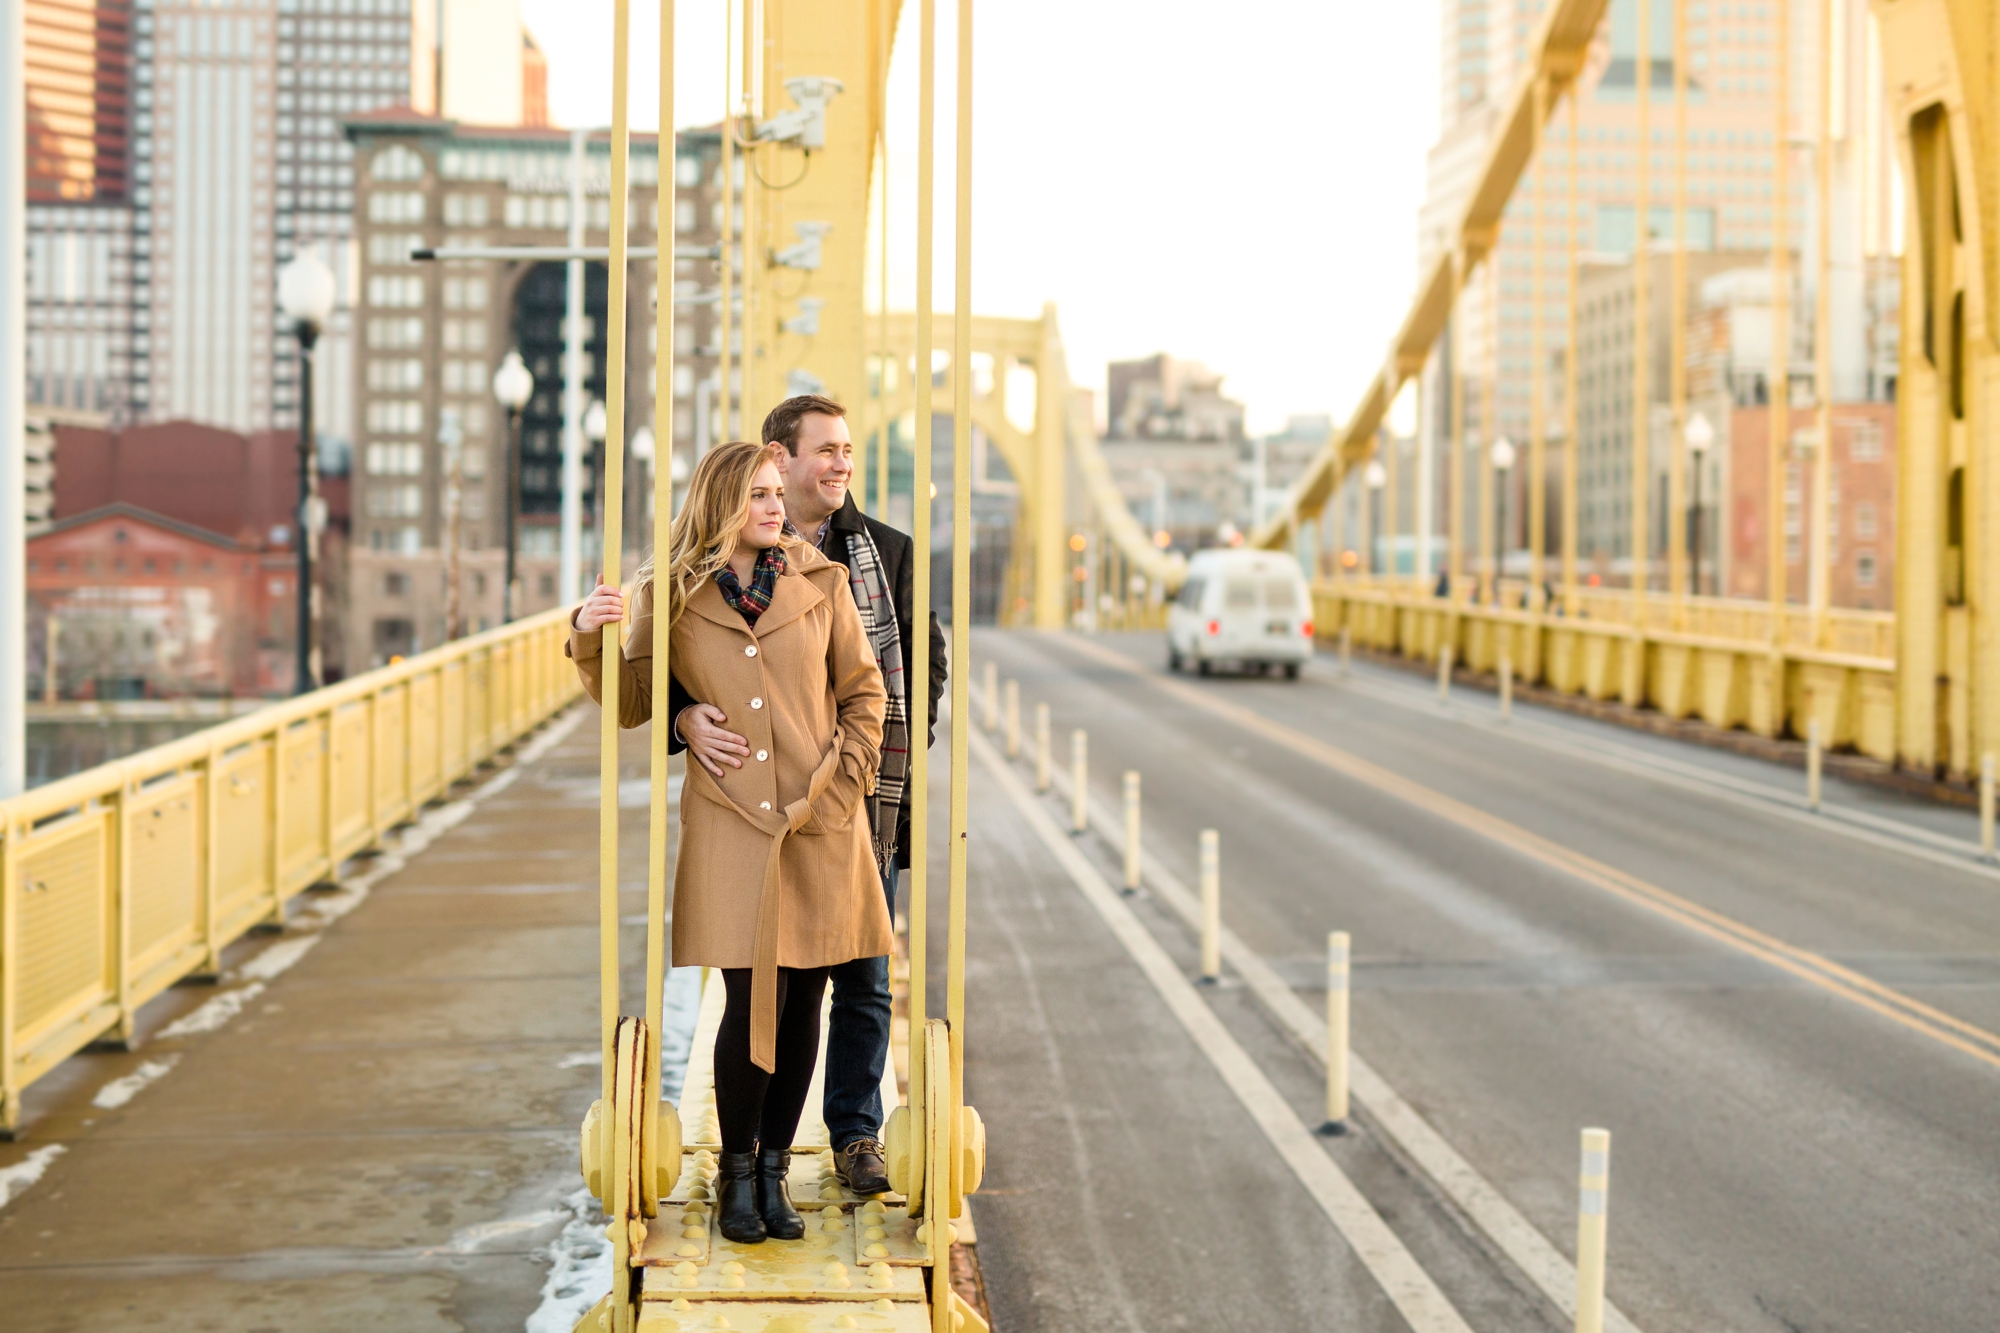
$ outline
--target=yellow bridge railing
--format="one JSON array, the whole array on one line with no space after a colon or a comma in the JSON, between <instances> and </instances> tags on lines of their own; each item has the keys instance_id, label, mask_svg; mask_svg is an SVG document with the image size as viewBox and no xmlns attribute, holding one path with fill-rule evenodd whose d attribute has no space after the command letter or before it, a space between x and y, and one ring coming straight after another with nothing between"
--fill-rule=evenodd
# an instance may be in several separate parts
<instances>
[{"instance_id":1,"label":"yellow bridge railing","mask_svg":"<svg viewBox=\"0 0 2000 1333\"><path fill-rule=\"evenodd\" d=\"M22 1089L91 1041L131 1039L137 1008L183 977L218 971L220 950L254 924L279 921L292 894L335 875L339 865L578 695L577 675L563 656L564 612L558 610L507 625L47 785L0 804L0 1132L19 1125Z\"/></svg>"}]
</instances>

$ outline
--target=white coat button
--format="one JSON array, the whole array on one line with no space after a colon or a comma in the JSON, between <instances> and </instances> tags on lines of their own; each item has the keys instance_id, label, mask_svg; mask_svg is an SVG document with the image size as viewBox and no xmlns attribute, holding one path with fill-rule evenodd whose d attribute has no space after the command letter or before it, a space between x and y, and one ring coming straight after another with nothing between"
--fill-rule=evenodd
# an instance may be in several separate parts
<instances>
[{"instance_id":1,"label":"white coat button","mask_svg":"<svg viewBox=\"0 0 2000 1333\"><path fill-rule=\"evenodd\" d=\"M757 648L753 645L749 645L744 648L744 653L746 657L753 658L757 656Z\"/></svg>"},{"instance_id":2,"label":"white coat button","mask_svg":"<svg viewBox=\"0 0 2000 1333\"><path fill-rule=\"evenodd\" d=\"M771 803L767 801L760 803L760 808L767 811L771 809Z\"/></svg>"},{"instance_id":3,"label":"white coat button","mask_svg":"<svg viewBox=\"0 0 2000 1333\"><path fill-rule=\"evenodd\" d=\"M768 760L768 753L764 750L758 750L756 753L756 759L761 762Z\"/></svg>"},{"instance_id":4,"label":"white coat button","mask_svg":"<svg viewBox=\"0 0 2000 1333\"><path fill-rule=\"evenodd\" d=\"M761 709L763 705L762 697L754 697L750 702L750 707L754 710Z\"/></svg>"}]
</instances>

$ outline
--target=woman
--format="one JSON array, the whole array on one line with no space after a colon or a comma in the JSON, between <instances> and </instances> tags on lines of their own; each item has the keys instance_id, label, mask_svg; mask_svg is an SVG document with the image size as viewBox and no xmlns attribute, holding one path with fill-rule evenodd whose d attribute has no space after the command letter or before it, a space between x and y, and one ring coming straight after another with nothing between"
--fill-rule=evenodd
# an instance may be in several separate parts
<instances>
[{"instance_id":1,"label":"woman","mask_svg":"<svg viewBox=\"0 0 2000 1333\"><path fill-rule=\"evenodd\" d=\"M767 446L738 442L712 449L699 463L669 535L667 569L670 670L694 697L723 704L752 747L750 762L715 776L690 763L683 786L673 919L673 964L721 968L728 1001L715 1044L715 1093L721 1134L716 1211L720 1231L735 1243L800 1238L805 1224L786 1196L789 1151L817 1058L821 1004L830 966L890 952L892 928L873 867L869 825L859 813L876 774L885 703L884 684L848 585L848 572L787 531L780 474ZM638 573L619 695L621 726L638 726L650 716L655 576L651 560ZM602 626L624 618L627 598L601 583L574 615L569 650L593 699L601 694Z\"/></svg>"}]
</instances>

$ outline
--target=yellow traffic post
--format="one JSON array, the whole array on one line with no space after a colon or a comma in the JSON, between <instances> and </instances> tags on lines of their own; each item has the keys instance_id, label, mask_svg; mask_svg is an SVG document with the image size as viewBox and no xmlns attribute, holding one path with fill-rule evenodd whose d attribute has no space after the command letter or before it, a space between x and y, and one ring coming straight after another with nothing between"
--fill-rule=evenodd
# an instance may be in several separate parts
<instances>
[{"instance_id":1,"label":"yellow traffic post","mask_svg":"<svg viewBox=\"0 0 2000 1333\"><path fill-rule=\"evenodd\" d=\"M1983 857L1990 861L1995 859L1995 775L1996 769L1995 754L1987 752L1982 756L1981 775L1979 789L1979 811L1980 841Z\"/></svg>"},{"instance_id":2,"label":"yellow traffic post","mask_svg":"<svg viewBox=\"0 0 2000 1333\"><path fill-rule=\"evenodd\" d=\"M1327 991L1326 1118L1318 1132L1331 1137L1346 1134L1350 1108L1348 1054L1350 1031L1350 935L1344 931L1332 931L1328 936L1326 985Z\"/></svg>"},{"instance_id":3,"label":"yellow traffic post","mask_svg":"<svg viewBox=\"0 0 2000 1333\"><path fill-rule=\"evenodd\" d=\"M1609 1132L1603 1129L1589 1128L1582 1130L1577 1258L1577 1294L1574 1333L1603 1333L1606 1272Z\"/></svg>"},{"instance_id":4,"label":"yellow traffic post","mask_svg":"<svg viewBox=\"0 0 2000 1333\"><path fill-rule=\"evenodd\" d=\"M1135 770L1127 770L1123 780L1124 816L1124 846L1123 850L1124 890L1128 894L1136 892L1141 884L1140 846L1141 822L1141 774Z\"/></svg>"},{"instance_id":5,"label":"yellow traffic post","mask_svg":"<svg viewBox=\"0 0 2000 1333\"><path fill-rule=\"evenodd\" d=\"M1822 763L1822 750L1820 726L1817 719L1811 719L1808 724L1807 749L1807 792L1809 808L1816 812L1821 807Z\"/></svg>"},{"instance_id":6,"label":"yellow traffic post","mask_svg":"<svg viewBox=\"0 0 2000 1333\"><path fill-rule=\"evenodd\" d=\"M1351 674L1351 628L1343 624L1339 632L1339 655L1340 671L1343 676Z\"/></svg>"},{"instance_id":7,"label":"yellow traffic post","mask_svg":"<svg viewBox=\"0 0 2000 1333\"><path fill-rule=\"evenodd\" d=\"M1510 655L1503 651L1498 664L1498 681L1499 715L1503 722L1510 720L1513 692L1513 669Z\"/></svg>"},{"instance_id":8,"label":"yellow traffic post","mask_svg":"<svg viewBox=\"0 0 2000 1333\"><path fill-rule=\"evenodd\" d=\"M1448 704L1451 679L1453 652L1451 644L1441 646L1438 654L1437 685L1438 700L1441 705Z\"/></svg>"},{"instance_id":9,"label":"yellow traffic post","mask_svg":"<svg viewBox=\"0 0 2000 1333\"><path fill-rule=\"evenodd\" d=\"M983 729L989 732L997 731L999 727L999 690L996 663L989 662L984 665L982 696Z\"/></svg>"},{"instance_id":10,"label":"yellow traffic post","mask_svg":"<svg viewBox=\"0 0 2000 1333\"><path fill-rule=\"evenodd\" d=\"M1072 789L1071 812L1073 834L1082 834L1087 828L1087 770L1088 743L1086 730L1074 729L1071 738Z\"/></svg>"},{"instance_id":11,"label":"yellow traffic post","mask_svg":"<svg viewBox=\"0 0 2000 1333\"><path fill-rule=\"evenodd\" d=\"M1020 750L1020 722L1018 681L1009 678L1004 685L1004 721L1005 755L1010 759L1018 757Z\"/></svg>"},{"instance_id":12,"label":"yellow traffic post","mask_svg":"<svg viewBox=\"0 0 2000 1333\"><path fill-rule=\"evenodd\" d=\"M1036 771L1035 780L1037 793L1046 793L1051 787L1051 750L1049 705L1039 702L1036 706Z\"/></svg>"},{"instance_id":13,"label":"yellow traffic post","mask_svg":"<svg viewBox=\"0 0 2000 1333\"><path fill-rule=\"evenodd\" d=\"M1200 963L1202 984L1216 984L1220 977L1220 897L1219 874L1219 835L1215 829L1201 830L1199 846L1201 918Z\"/></svg>"}]
</instances>

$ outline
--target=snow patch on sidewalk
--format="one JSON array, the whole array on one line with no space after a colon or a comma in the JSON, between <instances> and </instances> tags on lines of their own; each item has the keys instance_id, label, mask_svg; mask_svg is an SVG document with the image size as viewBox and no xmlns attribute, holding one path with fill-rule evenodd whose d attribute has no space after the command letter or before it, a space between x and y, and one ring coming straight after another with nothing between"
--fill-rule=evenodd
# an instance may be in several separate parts
<instances>
[{"instance_id":1,"label":"snow patch on sidewalk","mask_svg":"<svg viewBox=\"0 0 2000 1333\"><path fill-rule=\"evenodd\" d=\"M525 1333L571 1333L582 1316L611 1288L612 1244L605 1234L604 1216L596 1200L587 1189L580 1189L564 1200L571 1219L545 1252L551 1261L551 1269L542 1289L540 1306L526 1318Z\"/></svg>"},{"instance_id":2,"label":"snow patch on sidewalk","mask_svg":"<svg viewBox=\"0 0 2000 1333\"><path fill-rule=\"evenodd\" d=\"M266 988L262 982L256 982L246 987L219 993L193 1011L161 1030L156 1039L165 1040L202 1034L218 1030L229 1022Z\"/></svg>"},{"instance_id":3,"label":"snow patch on sidewalk","mask_svg":"<svg viewBox=\"0 0 2000 1333\"><path fill-rule=\"evenodd\" d=\"M237 969L237 976L242 979L261 982L273 980L296 963L319 942L320 935L315 934L280 941L269 946Z\"/></svg>"},{"instance_id":4,"label":"snow patch on sidewalk","mask_svg":"<svg viewBox=\"0 0 2000 1333\"><path fill-rule=\"evenodd\" d=\"M150 1060L143 1063L132 1073L105 1084L93 1098L92 1105L101 1109L117 1109L127 1104L141 1091L167 1074L179 1061L181 1057L177 1052L156 1061Z\"/></svg>"},{"instance_id":5,"label":"snow patch on sidewalk","mask_svg":"<svg viewBox=\"0 0 2000 1333\"><path fill-rule=\"evenodd\" d=\"M0 1169L0 1208L4 1206L39 1181L55 1158L67 1151L62 1144L52 1144L36 1150L20 1163ZM606 1241L605 1290L609 1288L609 1249Z\"/></svg>"}]
</instances>

